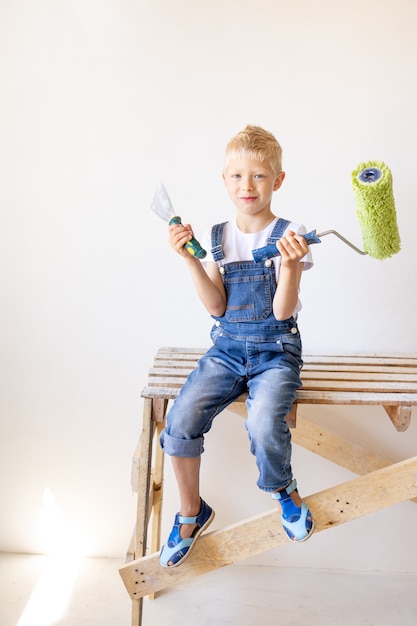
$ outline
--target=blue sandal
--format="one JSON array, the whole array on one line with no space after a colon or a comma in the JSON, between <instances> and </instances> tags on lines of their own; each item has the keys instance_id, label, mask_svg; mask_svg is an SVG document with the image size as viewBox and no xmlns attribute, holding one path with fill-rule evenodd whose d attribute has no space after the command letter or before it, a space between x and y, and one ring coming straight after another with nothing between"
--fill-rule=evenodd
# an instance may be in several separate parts
<instances>
[{"instance_id":1,"label":"blue sandal","mask_svg":"<svg viewBox=\"0 0 417 626\"><path fill-rule=\"evenodd\" d=\"M179 513L176 514L173 526L167 542L162 548L160 555L160 564L166 568L179 566L188 557L195 543L195 541L200 535L210 524L213 520L215 515L214 511L201 498L201 508L198 516L188 517L181 516ZM192 537L188 538L182 539L180 533L180 528L181 524L196 524L197 527L193 533ZM173 565L169 565L170 561Z\"/></svg>"},{"instance_id":2,"label":"blue sandal","mask_svg":"<svg viewBox=\"0 0 417 626\"><path fill-rule=\"evenodd\" d=\"M290 494L297 489L297 483L295 479L285 488L277 492L272 493L271 497L276 500L279 500L282 507L282 511L281 522L284 530L291 541L300 542L307 540L312 534L314 527L314 522L310 511L303 501L301 507L296 506L291 498Z\"/></svg>"}]
</instances>

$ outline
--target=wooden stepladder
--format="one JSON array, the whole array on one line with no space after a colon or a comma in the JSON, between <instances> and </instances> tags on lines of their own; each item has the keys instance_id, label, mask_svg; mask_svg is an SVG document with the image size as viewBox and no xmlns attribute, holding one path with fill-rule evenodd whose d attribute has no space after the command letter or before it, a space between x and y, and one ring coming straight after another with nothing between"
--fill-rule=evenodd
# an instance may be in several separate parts
<instances>
[{"instance_id":1,"label":"wooden stepladder","mask_svg":"<svg viewBox=\"0 0 417 626\"><path fill-rule=\"evenodd\" d=\"M292 430L293 442L356 473L360 477L304 498L315 518L315 533L352 520L408 499L417 503L417 456L395 463L319 427L312 422L297 415L298 404L382 405L398 432L404 432L409 426L413 406L417 406L417 357L391 356L303 356L302 387L297 393L297 399L287 420ZM161 348L149 373L148 384L141 393L144 400L141 436L134 455L132 471L132 487L138 494L136 522L134 533L128 549L127 563L118 570L132 601L132 626L142 626L143 596L154 596L158 591L202 574L285 544L289 540L276 522L276 508L222 529L204 534L197 542L192 555L179 568L165 569L159 565L160 535L163 489L164 456L158 444L159 435L164 425L169 400L173 400L205 350L184 348ZM227 408L242 416L246 416L245 395Z\"/></svg>"}]
</instances>

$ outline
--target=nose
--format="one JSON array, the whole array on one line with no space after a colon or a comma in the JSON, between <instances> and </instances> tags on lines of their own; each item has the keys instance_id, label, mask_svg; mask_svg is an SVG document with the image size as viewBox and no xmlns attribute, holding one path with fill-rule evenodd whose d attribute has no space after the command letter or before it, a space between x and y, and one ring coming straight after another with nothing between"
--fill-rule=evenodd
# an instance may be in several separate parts
<instances>
[{"instance_id":1,"label":"nose","mask_svg":"<svg viewBox=\"0 0 417 626\"><path fill-rule=\"evenodd\" d=\"M242 177L241 182L241 187L243 191L249 191L252 189L252 185L250 177Z\"/></svg>"}]
</instances>

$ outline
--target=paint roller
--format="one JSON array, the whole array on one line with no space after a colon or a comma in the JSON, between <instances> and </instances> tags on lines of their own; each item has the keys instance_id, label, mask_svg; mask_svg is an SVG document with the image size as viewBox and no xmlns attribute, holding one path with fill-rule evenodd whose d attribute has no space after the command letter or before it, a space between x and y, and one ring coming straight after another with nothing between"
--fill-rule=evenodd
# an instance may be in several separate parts
<instances>
[{"instance_id":1,"label":"paint roller","mask_svg":"<svg viewBox=\"0 0 417 626\"><path fill-rule=\"evenodd\" d=\"M352 173L352 182L358 217L360 225L364 249L361 250L335 230L329 230L319 233L315 230L303 235L309 245L315 243L321 243L321 237L331 234L335 235L359 254L368 255L376 259L383 260L400 251L400 237L397 224L392 184L392 175L390 169L381 161L370 161L358 165ZM281 254L274 243L252 251L254 261L263 261Z\"/></svg>"}]
</instances>

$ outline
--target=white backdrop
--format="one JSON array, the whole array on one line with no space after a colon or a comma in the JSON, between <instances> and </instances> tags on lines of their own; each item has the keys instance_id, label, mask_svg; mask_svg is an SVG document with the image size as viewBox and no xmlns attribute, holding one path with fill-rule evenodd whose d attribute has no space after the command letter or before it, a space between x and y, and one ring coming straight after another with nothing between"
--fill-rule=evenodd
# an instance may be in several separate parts
<instances>
[{"instance_id":1,"label":"white backdrop","mask_svg":"<svg viewBox=\"0 0 417 626\"><path fill-rule=\"evenodd\" d=\"M1 0L0 5L0 97L1 315L0 551L35 552L44 549L37 528L45 487L50 489L72 533L80 537L89 555L124 556L134 522L134 502L130 490L130 460L139 434L142 405L140 391L159 345L208 346L210 321L192 290L183 263L167 246L166 226L148 209L156 183L162 178L178 211L200 236L211 224L234 215L220 179L224 145L246 123L260 124L274 133L283 145L287 179L274 198L274 210L319 231L334 228L361 246L350 175L359 162L380 159L391 167L403 251L385 262L357 255L333 236L314 247L315 268L303 276L300 324L306 353L386 352L417 353L415 270L416 266L415 149L417 142L416 26L417 4L411 0L285 2L281 0L192 2L188 0ZM291 546L258 558L260 562L324 567L415 571L417 507L406 503L320 535L299 550ZM249 454L242 420L226 412L208 436L203 468L203 494L217 511L216 526L271 508L270 500L257 490L254 462ZM381 409L314 408L301 413L394 461L416 453L416 414L407 433L397 433ZM351 474L295 447L293 465L304 495L350 478ZM177 507L176 490L168 467L164 533Z\"/></svg>"}]
</instances>

